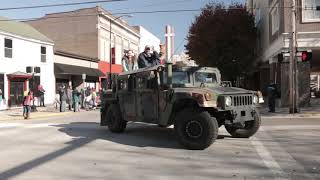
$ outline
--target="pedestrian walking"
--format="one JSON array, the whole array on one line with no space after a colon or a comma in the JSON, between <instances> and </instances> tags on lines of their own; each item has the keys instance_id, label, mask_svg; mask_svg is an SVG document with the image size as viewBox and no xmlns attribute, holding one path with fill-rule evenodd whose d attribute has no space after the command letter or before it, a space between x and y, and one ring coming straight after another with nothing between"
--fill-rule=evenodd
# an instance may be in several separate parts
<instances>
[{"instance_id":1,"label":"pedestrian walking","mask_svg":"<svg viewBox=\"0 0 320 180\"><path fill-rule=\"evenodd\" d=\"M65 112L66 108L67 95L66 91L65 86L62 86L59 91L60 99L60 112Z\"/></svg>"},{"instance_id":2,"label":"pedestrian walking","mask_svg":"<svg viewBox=\"0 0 320 180\"><path fill-rule=\"evenodd\" d=\"M38 91L40 99L40 107L43 106L41 107L45 107L44 100L45 91L42 85L39 85L38 87Z\"/></svg>"},{"instance_id":3,"label":"pedestrian walking","mask_svg":"<svg viewBox=\"0 0 320 180\"><path fill-rule=\"evenodd\" d=\"M94 110L96 107L96 100L97 96L96 91L93 87L91 95L92 97L92 106Z\"/></svg>"},{"instance_id":4,"label":"pedestrian walking","mask_svg":"<svg viewBox=\"0 0 320 180\"><path fill-rule=\"evenodd\" d=\"M79 102L80 104L80 96L81 94L75 87L72 92L72 100L73 104L74 112L80 111Z\"/></svg>"},{"instance_id":5,"label":"pedestrian walking","mask_svg":"<svg viewBox=\"0 0 320 180\"><path fill-rule=\"evenodd\" d=\"M0 111L1 109L3 98L3 93L1 88L0 91Z\"/></svg>"},{"instance_id":6,"label":"pedestrian walking","mask_svg":"<svg viewBox=\"0 0 320 180\"><path fill-rule=\"evenodd\" d=\"M70 112L72 109L72 104L73 106L72 99L73 99L72 94L72 90L70 86L68 86L67 91L67 98L68 108Z\"/></svg>"},{"instance_id":7,"label":"pedestrian walking","mask_svg":"<svg viewBox=\"0 0 320 180\"><path fill-rule=\"evenodd\" d=\"M24 119L28 119L30 117L31 107L31 102L33 99L33 94L30 90L25 97L24 95L23 106L23 115Z\"/></svg>"},{"instance_id":8,"label":"pedestrian walking","mask_svg":"<svg viewBox=\"0 0 320 180\"><path fill-rule=\"evenodd\" d=\"M276 97L277 98L279 96L276 85L275 83L271 82L268 87L268 102L269 112L275 112Z\"/></svg>"},{"instance_id":9,"label":"pedestrian walking","mask_svg":"<svg viewBox=\"0 0 320 180\"><path fill-rule=\"evenodd\" d=\"M81 108L84 109L85 101L85 90L83 87L80 92L81 96L80 94L80 100Z\"/></svg>"},{"instance_id":10,"label":"pedestrian walking","mask_svg":"<svg viewBox=\"0 0 320 180\"><path fill-rule=\"evenodd\" d=\"M138 65L137 61L135 59L134 54L132 50L129 50L125 52L125 54L122 59L122 64L123 70L124 72L136 70L139 68Z\"/></svg>"},{"instance_id":11,"label":"pedestrian walking","mask_svg":"<svg viewBox=\"0 0 320 180\"><path fill-rule=\"evenodd\" d=\"M153 51L152 51L150 46L146 46L144 52L140 53L138 57L138 67L140 68L151 67L157 65L161 64L160 63L159 61L160 61L158 57L160 56L155 54L154 55Z\"/></svg>"}]
</instances>

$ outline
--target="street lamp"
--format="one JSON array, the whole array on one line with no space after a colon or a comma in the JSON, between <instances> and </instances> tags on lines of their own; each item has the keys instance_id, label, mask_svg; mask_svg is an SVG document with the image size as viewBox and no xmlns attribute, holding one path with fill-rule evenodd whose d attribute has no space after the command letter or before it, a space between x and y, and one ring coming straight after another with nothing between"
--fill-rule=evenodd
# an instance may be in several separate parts
<instances>
[{"instance_id":1,"label":"street lamp","mask_svg":"<svg viewBox=\"0 0 320 180\"><path fill-rule=\"evenodd\" d=\"M120 16L119 16L113 19L110 16L110 24L109 29L110 27L109 31L110 35L109 40L109 52L110 50L109 55L110 55L109 59L110 57L109 62L109 87L110 85L109 89L112 89L111 82L112 78L111 80L112 68L112 40L111 42L112 34L112 22L113 22L123 17L127 17L129 18L133 16L131 15L122 15Z\"/></svg>"}]
</instances>

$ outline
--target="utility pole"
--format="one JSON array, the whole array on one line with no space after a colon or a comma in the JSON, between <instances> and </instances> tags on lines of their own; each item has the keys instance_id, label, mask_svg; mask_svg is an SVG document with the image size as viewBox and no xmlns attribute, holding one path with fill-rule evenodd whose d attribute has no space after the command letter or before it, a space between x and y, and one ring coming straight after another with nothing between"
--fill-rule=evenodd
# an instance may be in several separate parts
<instances>
[{"instance_id":1,"label":"utility pole","mask_svg":"<svg viewBox=\"0 0 320 180\"><path fill-rule=\"evenodd\" d=\"M289 68L289 86L290 90L289 97L289 112L292 113L297 113L298 111L298 96L297 77L297 71L296 48L296 33L296 0L292 0L292 10L291 14L292 18L292 35L290 43L291 44L291 48Z\"/></svg>"}]
</instances>

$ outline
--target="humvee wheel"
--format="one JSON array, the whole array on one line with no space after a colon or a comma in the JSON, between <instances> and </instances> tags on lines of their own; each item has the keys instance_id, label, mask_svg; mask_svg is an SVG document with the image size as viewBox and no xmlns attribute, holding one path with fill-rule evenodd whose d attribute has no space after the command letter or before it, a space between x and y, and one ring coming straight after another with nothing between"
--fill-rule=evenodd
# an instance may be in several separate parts
<instances>
[{"instance_id":1,"label":"humvee wheel","mask_svg":"<svg viewBox=\"0 0 320 180\"><path fill-rule=\"evenodd\" d=\"M175 119L174 129L180 143L182 145L188 149L195 150L202 150L210 146L214 142L218 135L218 124L215 118L211 117L209 113L205 111L200 111L189 108L180 112L179 112Z\"/></svg>"},{"instance_id":2,"label":"humvee wheel","mask_svg":"<svg viewBox=\"0 0 320 180\"><path fill-rule=\"evenodd\" d=\"M123 120L121 112L119 106L116 104L112 104L108 109L107 113L108 127L111 132L117 133L121 133L125 130L127 123L127 121Z\"/></svg>"},{"instance_id":3,"label":"humvee wheel","mask_svg":"<svg viewBox=\"0 0 320 180\"><path fill-rule=\"evenodd\" d=\"M230 135L235 138L248 138L254 135L258 130L261 124L261 120L260 116L258 112L256 112L256 113L254 116L254 120L245 122L240 124L240 123L230 125L226 124L225 127L225 128Z\"/></svg>"}]
</instances>

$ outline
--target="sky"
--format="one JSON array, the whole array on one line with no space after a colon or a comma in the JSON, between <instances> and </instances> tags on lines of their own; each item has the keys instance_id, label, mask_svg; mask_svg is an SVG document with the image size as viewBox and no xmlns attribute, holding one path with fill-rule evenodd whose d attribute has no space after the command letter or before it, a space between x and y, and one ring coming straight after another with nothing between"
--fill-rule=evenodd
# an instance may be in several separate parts
<instances>
[{"instance_id":1,"label":"sky","mask_svg":"<svg viewBox=\"0 0 320 180\"><path fill-rule=\"evenodd\" d=\"M73 10L81 8L92 7L99 5L112 13L118 13L140 11L176 10L179 9L200 9L213 0L138 0L129 0L125 1L113 2L106 3L82 5L59 7L41 8L37 9L15 10L4 10L0 11L0 16L4 16L13 19L37 18L49 13L53 13ZM132 17L125 20L131 25L140 25L144 27L159 38L164 42L164 33L166 25L172 25L175 30L175 52L180 53L184 51L184 46L187 42L185 40L190 26L196 16L200 14L200 10L199 12L189 12L167 13L143 14L132 14ZM82 2L86 2L91 0L45 0L47 1L39 0L6 0L1 2L1 8L42 5L63 3ZM244 0L218 0L227 4L233 1L244 3Z\"/></svg>"}]
</instances>

